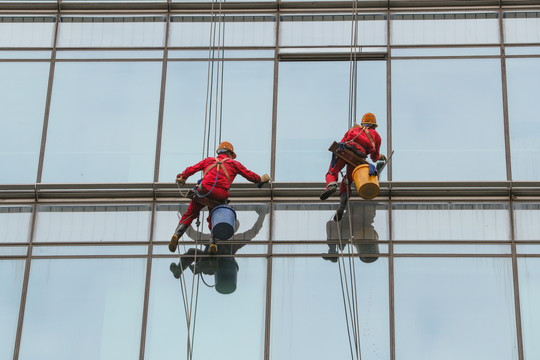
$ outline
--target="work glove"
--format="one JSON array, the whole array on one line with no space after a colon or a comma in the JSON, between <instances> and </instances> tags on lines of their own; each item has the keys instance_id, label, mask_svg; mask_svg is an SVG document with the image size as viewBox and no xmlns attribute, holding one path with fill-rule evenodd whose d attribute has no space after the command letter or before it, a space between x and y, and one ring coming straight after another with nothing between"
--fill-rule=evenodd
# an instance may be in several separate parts
<instances>
[{"instance_id":1,"label":"work glove","mask_svg":"<svg viewBox=\"0 0 540 360\"><path fill-rule=\"evenodd\" d=\"M263 184L264 184L270 181L271 180L268 174L265 174L261 176L261 180L258 184L258 188L262 188Z\"/></svg>"},{"instance_id":2,"label":"work glove","mask_svg":"<svg viewBox=\"0 0 540 360\"><path fill-rule=\"evenodd\" d=\"M369 165L368 163L369 169L369 174L370 176L374 176L378 175L378 172L375 166L376 165L374 165L370 163Z\"/></svg>"},{"instance_id":3,"label":"work glove","mask_svg":"<svg viewBox=\"0 0 540 360\"><path fill-rule=\"evenodd\" d=\"M380 154L380 156L378 160L379 161L383 161L383 162L387 160L386 156L382 154Z\"/></svg>"},{"instance_id":4,"label":"work glove","mask_svg":"<svg viewBox=\"0 0 540 360\"><path fill-rule=\"evenodd\" d=\"M181 174L178 174L176 179L176 183L180 186L182 186L186 183L186 179L183 178Z\"/></svg>"}]
</instances>

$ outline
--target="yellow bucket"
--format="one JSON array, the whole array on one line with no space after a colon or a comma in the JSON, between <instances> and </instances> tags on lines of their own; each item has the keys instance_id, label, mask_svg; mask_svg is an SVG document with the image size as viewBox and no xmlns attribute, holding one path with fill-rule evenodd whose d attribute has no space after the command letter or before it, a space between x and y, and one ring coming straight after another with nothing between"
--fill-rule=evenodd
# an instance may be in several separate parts
<instances>
[{"instance_id":1,"label":"yellow bucket","mask_svg":"<svg viewBox=\"0 0 540 360\"><path fill-rule=\"evenodd\" d=\"M362 198L367 200L375 198L379 193L379 187L378 176L369 176L369 167L367 164L363 164L356 167L353 171L352 176L359 194Z\"/></svg>"}]
</instances>

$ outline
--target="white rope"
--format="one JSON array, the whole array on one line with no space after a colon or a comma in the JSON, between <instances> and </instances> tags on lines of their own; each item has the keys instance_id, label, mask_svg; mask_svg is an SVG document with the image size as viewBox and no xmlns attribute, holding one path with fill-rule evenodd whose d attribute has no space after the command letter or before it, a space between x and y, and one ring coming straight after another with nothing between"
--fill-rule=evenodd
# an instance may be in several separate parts
<instances>
[{"instance_id":1,"label":"white rope","mask_svg":"<svg viewBox=\"0 0 540 360\"><path fill-rule=\"evenodd\" d=\"M224 23L222 28L222 5L221 0L219 0L219 14L216 22L215 7L215 0L212 0L211 7L211 14L209 48L207 74L207 84L205 106L205 114L201 160L210 156L210 138L212 126L212 118L214 114L214 153L217 149L218 131L218 121L219 123L219 141L221 141L222 119L223 85L223 66L224 52L223 48L224 36ZM182 268L182 254L179 247L177 248L179 257L179 265L181 269L181 277L180 281L186 319L187 331L187 359L191 360L193 356L195 333L196 317L197 311L200 280L203 276L200 274L196 275L197 269L197 258L199 251L199 242L202 232L199 227L201 223L198 221L198 235L195 241L194 269L191 287L191 294L188 302L188 297L187 284L185 276L185 272ZM215 64L216 48L218 57L220 56L219 51L222 50L221 58L217 63L217 70L215 92L215 104L212 103L214 88L214 68ZM188 194L189 190L183 193L180 186L177 182L180 195L185 198ZM218 37L216 47L216 28ZM219 122L218 119L218 102L219 104ZM204 210L202 214L204 219Z\"/></svg>"},{"instance_id":2,"label":"white rope","mask_svg":"<svg viewBox=\"0 0 540 360\"><path fill-rule=\"evenodd\" d=\"M361 350L360 333L359 318L358 301L354 250L352 224L352 217L350 203L347 199L347 214L349 222L349 241L348 267L346 266L345 259L344 244L342 239L341 226L341 220L337 222L337 211L335 216L338 236L339 240L340 256L338 261L340 278L347 328L349 339L349 344L351 352L351 358L361 360ZM345 183L347 192L349 188L348 179L341 174ZM351 336L351 329L354 342L354 353L353 355ZM347 268L349 275L347 277ZM349 196L348 191L346 196Z\"/></svg>"}]
</instances>

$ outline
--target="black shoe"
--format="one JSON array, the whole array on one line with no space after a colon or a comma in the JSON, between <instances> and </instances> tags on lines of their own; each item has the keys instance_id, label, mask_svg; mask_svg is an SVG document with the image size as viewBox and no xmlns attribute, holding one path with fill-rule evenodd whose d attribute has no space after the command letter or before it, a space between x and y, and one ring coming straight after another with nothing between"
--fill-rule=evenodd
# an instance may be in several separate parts
<instances>
[{"instance_id":1,"label":"black shoe","mask_svg":"<svg viewBox=\"0 0 540 360\"><path fill-rule=\"evenodd\" d=\"M179 279L181 275L181 271L180 266L173 262L170 265L170 270L173 274L173 276L177 279Z\"/></svg>"},{"instance_id":2,"label":"black shoe","mask_svg":"<svg viewBox=\"0 0 540 360\"><path fill-rule=\"evenodd\" d=\"M333 255L337 255L338 253L336 249L334 248L330 248L328 251L328 255L332 255L330 256L322 256L324 260L327 260L332 262L335 263L338 261L338 257L336 256L331 256Z\"/></svg>"},{"instance_id":3,"label":"black shoe","mask_svg":"<svg viewBox=\"0 0 540 360\"><path fill-rule=\"evenodd\" d=\"M327 186L325 191L320 195L320 199L323 200L325 200L336 191L338 187L336 182L332 182Z\"/></svg>"},{"instance_id":4,"label":"black shoe","mask_svg":"<svg viewBox=\"0 0 540 360\"><path fill-rule=\"evenodd\" d=\"M338 208L334 217L334 221L338 222L341 221L343 215L347 205L348 200L348 196L347 192L345 192L340 195L340 204Z\"/></svg>"}]
</instances>

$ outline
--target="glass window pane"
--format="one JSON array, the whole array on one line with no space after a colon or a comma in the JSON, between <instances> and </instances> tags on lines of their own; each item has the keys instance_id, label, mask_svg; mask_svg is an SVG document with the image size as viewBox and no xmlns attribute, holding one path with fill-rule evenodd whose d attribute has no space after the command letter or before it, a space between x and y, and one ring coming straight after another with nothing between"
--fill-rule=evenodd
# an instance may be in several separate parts
<instances>
[{"instance_id":1,"label":"glass window pane","mask_svg":"<svg viewBox=\"0 0 540 360\"><path fill-rule=\"evenodd\" d=\"M282 241L326 241L327 243L293 246L288 249L292 252L300 253L317 252L322 254L331 253L336 254L337 246L340 242L340 234L343 244L349 243L350 233L348 209L344 214L340 226L333 220L337 204L328 203L322 204L293 204L281 203L274 206L274 218L273 239L275 243ZM357 202L352 200L350 204L353 236L356 251L362 254L385 253L387 245L379 245L377 241L388 241L388 213L386 204L366 201ZM283 247L277 249L277 253L283 253Z\"/></svg>"},{"instance_id":2,"label":"glass window pane","mask_svg":"<svg viewBox=\"0 0 540 360\"><path fill-rule=\"evenodd\" d=\"M281 62L279 73L278 116L276 147L276 181L304 182L323 181L329 166L331 154L328 150L333 141L340 141L348 129L350 62ZM377 116L378 131L382 138L381 152L386 153L386 62L368 61L358 61L358 84L357 116L359 121L365 112L372 112ZM366 86L361 84L371 84Z\"/></svg>"},{"instance_id":3,"label":"glass window pane","mask_svg":"<svg viewBox=\"0 0 540 360\"><path fill-rule=\"evenodd\" d=\"M395 14L391 15L391 45L454 44L468 44L499 43L499 22L497 12L483 13L466 13L429 13L407 14Z\"/></svg>"},{"instance_id":4,"label":"glass window pane","mask_svg":"<svg viewBox=\"0 0 540 360\"><path fill-rule=\"evenodd\" d=\"M33 257L42 256L69 256L102 255L144 255L148 254L148 245L140 246L102 246L104 245L96 246L35 246L34 243L32 254Z\"/></svg>"},{"instance_id":5,"label":"glass window pane","mask_svg":"<svg viewBox=\"0 0 540 360\"><path fill-rule=\"evenodd\" d=\"M3 170L0 174L0 183L35 183L37 172L45 106L50 65L46 63L33 63L1 62L0 67L0 118L4 120L0 122L0 166Z\"/></svg>"},{"instance_id":6,"label":"glass window pane","mask_svg":"<svg viewBox=\"0 0 540 360\"><path fill-rule=\"evenodd\" d=\"M51 59L51 50L43 51L21 50L12 51L7 50L0 50L0 59Z\"/></svg>"},{"instance_id":7,"label":"glass window pane","mask_svg":"<svg viewBox=\"0 0 540 360\"><path fill-rule=\"evenodd\" d=\"M540 110L540 106L537 95L540 91L540 84L537 80L540 76L540 59L534 58L528 58L518 59L506 59L508 105L510 132L512 171L513 180L540 180L540 145L538 141L540 134L540 125L536 115Z\"/></svg>"},{"instance_id":8,"label":"glass window pane","mask_svg":"<svg viewBox=\"0 0 540 360\"><path fill-rule=\"evenodd\" d=\"M0 359L12 359L15 343L19 313L21 294L26 260L0 260L0 289L1 287L0 296L0 323Z\"/></svg>"},{"instance_id":9,"label":"glass window pane","mask_svg":"<svg viewBox=\"0 0 540 360\"><path fill-rule=\"evenodd\" d=\"M537 305L540 301L540 290L538 286L540 282L540 258L520 258L518 261L518 266L521 314L523 337L524 358L527 360L540 357L540 343L537 341L540 336L540 311Z\"/></svg>"},{"instance_id":10,"label":"glass window pane","mask_svg":"<svg viewBox=\"0 0 540 360\"><path fill-rule=\"evenodd\" d=\"M540 46L506 46L505 48L505 52L507 56L510 55L540 55Z\"/></svg>"},{"instance_id":11,"label":"glass window pane","mask_svg":"<svg viewBox=\"0 0 540 360\"><path fill-rule=\"evenodd\" d=\"M240 15L218 16L216 13L215 17L202 15L190 16L171 16L169 46L176 47L204 46L208 47L211 41L210 32L216 37L214 41L217 47L220 33L222 37L222 46L275 46L275 17L266 15ZM215 30L215 34L211 28L212 21L216 23Z\"/></svg>"},{"instance_id":12,"label":"glass window pane","mask_svg":"<svg viewBox=\"0 0 540 360\"><path fill-rule=\"evenodd\" d=\"M438 47L436 48L398 48L392 49L392 57L425 57L448 56L500 56L500 47L452 47L446 48Z\"/></svg>"},{"instance_id":13,"label":"glass window pane","mask_svg":"<svg viewBox=\"0 0 540 360\"><path fill-rule=\"evenodd\" d=\"M166 18L163 16L135 16L131 17L121 16L100 16L93 17L71 16L66 16L61 18L58 39L58 47L138 47L163 46L165 37L165 24Z\"/></svg>"},{"instance_id":14,"label":"glass window pane","mask_svg":"<svg viewBox=\"0 0 540 360\"><path fill-rule=\"evenodd\" d=\"M31 222L33 208L30 206L0 206L0 243L20 243L29 241L29 237Z\"/></svg>"},{"instance_id":15,"label":"glass window pane","mask_svg":"<svg viewBox=\"0 0 540 360\"><path fill-rule=\"evenodd\" d=\"M273 90L273 62L231 62L224 63L223 84L223 105L219 107L217 120L222 115L221 127L218 131L218 139L231 142L240 162L249 169L261 175L270 172ZM160 169L160 181L168 182L174 181L175 177L187 167L199 162L203 157L203 152L208 70L208 62L169 62L167 71L168 76L164 115ZM213 149L216 114L215 90L216 82L214 82L214 89L211 93L212 111L207 114L211 124L206 126L211 129L210 140L210 156L215 156ZM201 177L195 173L188 182L195 182ZM241 176L237 176L235 182L248 182ZM217 74L216 67L213 74Z\"/></svg>"},{"instance_id":16,"label":"glass window pane","mask_svg":"<svg viewBox=\"0 0 540 360\"><path fill-rule=\"evenodd\" d=\"M499 59L455 60L396 60L392 62L392 103L393 145L395 152L392 163L393 179L401 181L469 181L506 180L500 63Z\"/></svg>"},{"instance_id":17,"label":"glass window pane","mask_svg":"<svg viewBox=\"0 0 540 360\"><path fill-rule=\"evenodd\" d=\"M149 241L151 205L84 205L62 206L43 205L38 207L38 214L36 222L35 242L106 242L129 241Z\"/></svg>"},{"instance_id":18,"label":"glass window pane","mask_svg":"<svg viewBox=\"0 0 540 360\"><path fill-rule=\"evenodd\" d=\"M83 360L108 359L136 359L139 355L146 269L146 259L130 259L32 260L19 359L79 359Z\"/></svg>"},{"instance_id":19,"label":"glass window pane","mask_svg":"<svg viewBox=\"0 0 540 360\"><path fill-rule=\"evenodd\" d=\"M504 38L505 43L536 43L540 42L540 12L530 11L532 12L505 12L503 16Z\"/></svg>"},{"instance_id":20,"label":"glass window pane","mask_svg":"<svg viewBox=\"0 0 540 360\"><path fill-rule=\"evenodd\" d=\"M56 18L52 16L29 17L25 16L0 16L0 47L52 47L55 27Z\"/></svg>"},{"instance_id":21,"label":"glass window pane","mask_svg":"<svg viewBox=\"0 0 540 360\"><path fill-rule=\"evenodd\" d=\"M446 244L427 245L421 244L422 245L414 244L395 244L393 247L394 254L471 254L475 255L492 254L504 254L511 255L511 248L510 244L506 245L489 245L467 244L446 245Z\"/></svg>"},{"instance_id":22,"label":"glass window pane","mask_svg":"<svg viewBox=\"0 0 540 360\"><path fill-rule=\"evenodd\" d=\"M4 246L0 246L0 256L26 256L28 252L28 246L6 246L2 245Z\"/></svg>"},{"instance_id":23,"label":"glass window pane","mask_svg":"<svg viewBox=\"0 0 540 360\"><path fill-rule=\"evenodd\" d=\"M345 316L338 264L325 261L319 258L273 258L270 359L274 360L281 359L310 359L314 360L345 359L351 357L347 332L347 322ZM373 263L367 264L355 260L360 340L362 351L362 358L386 360L390 359L388 298L388 264L386 259L382 258Z\"/></svg>"},{"instance_id":24,"label":"glass window pane","mask_svg":"<svg viewBox=\"0 0 540 360\"><path fill-rule=\"evenodd\" d=\"M395 279L395 319L396 359L420 358L445 360L486 358L500 360L518 359L512 278L511 258L396 258L394 263Z\"/></svg>"},{"instance_id":25,"label":"glass window pane","mask_svg":"<svg viewBox=\"0 0 540 360\"><path fill-rule=\"evenodd\" d=\"M226 295L218 293L215 288L206 287L190 270L186 271L185 276L188 299L191 298L192 281L198 288L198 296L193 354L193 359L215 359L217 352L223 359L263 359L266 280L267 259L237 258L238 268L235 291ZM152 269L145 351L145 360L158 360L178 357L187 353L187 333L186 318L183 305L181 281L175 279L169 269L171 262L178 263L178 259L154 259ZM209 285L215 285L216 275L202 275ZM216 274L226 268L223 263L219 263Z\"/></svg>"},{"instance_id":26,"label":"glass window pane","mask_svg":"<svg viewBox=\"0 0 540 360\"><path fill-rule=\"evenodd\" d=\"M56 56L57 59L150 59L159 60L163 59L163 50L146 50L131 51L121 50L99 51L76 50L68 51L57 51Z\"/></svg>"},{"instance_id":27,"label":"glass window pane","mask_svg":"<svg viewBox=\"0 0 540 360\"><path fill-rule=\"evenodd\" d=\"M280 17L280 46L313 46L352 45L353 41L351 35L354 22L351 14L346 15L342 14L334 14L330 15L284 15ZM386 32L387 26L386 15L382 14L357 14L357 39L356 44L361 46L386 45Z\"/></svg>"},{"instance_id":28,"label":"glass window pane","mask_svg":"<svg viewBox=\"0 0 540 360\"><path fill-rule=\"evenodd\" d=\"M56 65L43 174L43 182L63 183L100 182L149 182L153 181L157 125L162 67L160 62L123 62L106 63L79 62L75 63L60 63Z\"/></svg>"},{"instance_id":29,"label":"glass window pane","mask_svg":"<svg viewBox=\"0 0 540 360\"><path fill-rule=\"evenodd\" d=\"M426 241L445 241L458 240L481 241L510 241L510 230L508 206L506 204L494 203L481 204L477 203L394 203L392 206L393 240Z\"/></svg>"},{"instance_id":30,"label":"glass window pane","mask_svg":"<svg viewBox=\"0 0 540 360\"><path fill-rule=\"evenodd\" d=\"M540 254L540 244L535 244L533 245L518 245L516 246L516 250L518 254L533 254L535 255Z\"/></svg>"},{"instance_id":31,"label":"glass window pane","mask_svg":"<svg viewBox=\"0 0 540 360\"><path fill-rule=\"evenodd\" d=\"M538 221L540 214L540 203L514 203L514 222L515 240L540 240L540 222Z\"/></svg>"}]
</instances>

